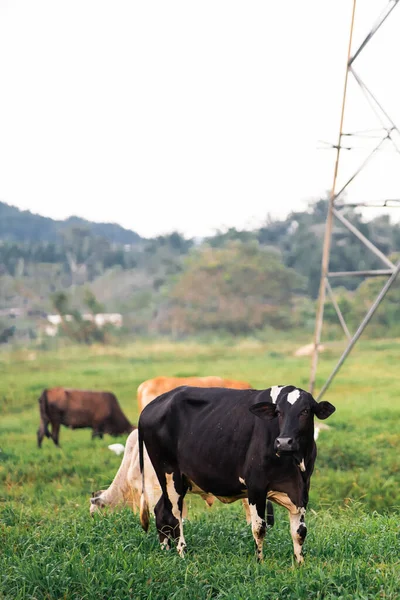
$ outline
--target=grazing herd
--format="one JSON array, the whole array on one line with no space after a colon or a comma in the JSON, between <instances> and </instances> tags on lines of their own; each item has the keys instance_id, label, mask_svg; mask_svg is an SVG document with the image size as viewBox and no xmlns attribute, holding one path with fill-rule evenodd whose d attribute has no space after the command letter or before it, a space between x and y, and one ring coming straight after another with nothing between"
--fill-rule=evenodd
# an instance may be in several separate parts
<instances>
[{"instance_id":1,"label":"grazing herd","mask_svg":"<svg viewBox=\"0 0 400 600\"><path fill-rule=\"evenodd\" d=\"M142 383L138 389L139 420L138 429L127 420L113 393L56 388L44 390L39 399L40 421L37 438L39 448L45 435L58 445L60 424L72 428L92 428L92 437L129 433L120 467L108 489L93 493L89 503L91 516L105 508L113 509L124 506L140 512L140 523L146 532L150 522L150 510L153 510L161 548L170 548L173 541L182 557L186 546L183 530L183 520L187 515L185 497L188 492L200 495L210 507L216 499L228 504L241 498L255 542L257 559L263 560L263 542L268 525L272 526L274 521L272 501L288 510L295 557L298 564L303 562L302 548L307 532L305 518L311 477L317 453L315 441L318 435L313 418L326 419L336 410L329 402L316 402L310 393L291 385L254 390L249 383L213 377L167 378L158 377Z\"/></svg>"}]
</instances>

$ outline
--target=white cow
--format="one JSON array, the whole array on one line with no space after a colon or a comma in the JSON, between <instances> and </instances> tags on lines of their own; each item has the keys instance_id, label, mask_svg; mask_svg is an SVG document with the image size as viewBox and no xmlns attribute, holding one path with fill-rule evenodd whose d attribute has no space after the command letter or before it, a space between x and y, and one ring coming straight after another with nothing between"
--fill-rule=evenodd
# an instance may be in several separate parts
<instances>
[{"instance_id":1,"label":"white cow","mask_svg":"<svg viewBox=\"0 0 400 600\"><path fill-rule=\"evenodd\" d=\"M142 481L139 464L138 439L138 429L135 429L127 439L123 459L113 481L108 489L95 492L90 500L90 514L106 507L113 509L124 506L129 506L135 512L139 509ZM144 457L144 465L147 488L147 481L149 481L149 502L153 508L161 494L159 483L145 448Z\"/></svg>"}]
</instances>

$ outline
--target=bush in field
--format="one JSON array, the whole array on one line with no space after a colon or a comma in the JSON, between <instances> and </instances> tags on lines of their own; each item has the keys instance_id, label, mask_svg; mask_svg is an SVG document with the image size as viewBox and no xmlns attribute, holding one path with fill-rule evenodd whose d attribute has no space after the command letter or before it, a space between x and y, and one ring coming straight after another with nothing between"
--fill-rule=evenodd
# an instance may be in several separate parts
<instances>
[{"instance_id":1,"label":"bush in field","mask_svg":"<svg viewBox=\"0 0 400 600\"><path fill-rule=\"evenodd\" d=\"M227 331L231 333L243 333L250 332L267 325L282 329L288 328L291 323L291 313L292 299L295 292L302 288L304 280L291 269L285 268L278 253L260 246L257 242L247 243L236 241L227 244L221 248L203 247L191 255L187 262L185 271L180 274L169 290L168 301L159 313L155 325L159 331L181 334L211 330Z\"/></svg>"},{"instance_id":2,"label":"bush in field","mask_svg":"<svg viewBox=\"0 0 400 600\"><path fill-rule=\"evenodd\" d=\"M334 297L347 324L350 329L355 329L359 324L362 317L358 318L356 314L355 307L354 292L351 292L342 287L334 289ZM327 297L324 310L324 319L327 325L337 325L341 328L339 324L339 320L334 306L331 300ZM314 312L314 318L315 316L315 310Z\"/></svg>"},{"instance_id":3,"label":"bush in field","mask_svg":"<svg viewBox=\"0 0 400 600\"><path fill-rule=\"evenodd\" d=\"M336 300L348 326L351 330L355 331L358 327L382 289L384 282L382 278L371 277L364 280L354 292L349 291L344 288L336 288L334 291ZM400 276L392 286L374 315L366 330L366 336L371 338L383 336L388 337L396 337L400 335ZM334 307L329 298L326 303L324 312L325 322L330 325L338 325L339 321ZM398 258L392 256L392 261L397 262Z\"/></svg>"},{"instance_id":4,"label":"bush in field","mask_svg":"<svg viewBox=\"0 0 400 600\"><path fill-rule=\"evenodd\" d=\"M399 276L387 294L384 300L377 310L370 325L370 335L380 336L383 335L398 336L400 332L400 280ZM382 288L383 282L381 278L368 278L360 285L355 294L353 306L353 313L358 322L364 317L372 302L375 300Z\"/></svg>"},{"instance_id":5,"label":"bush in field","mask_svg":"<svg viewBox=\"0 0 400 600\"><path fill-rule=\"evenodd\" d=\"M70 307L69 297L63 292L58 292L52 295L52 302L54 308L61 318L61 333L77 343L90 344L95 342L100 343L108 342L110 327L98 327L94 320L90 320L84 319L81 313L77 310ZM90 290L86 290L85 297L85 302L93 316L103 310L103 306L99 303L94 295Z\"/></svg>"}]
</instances>

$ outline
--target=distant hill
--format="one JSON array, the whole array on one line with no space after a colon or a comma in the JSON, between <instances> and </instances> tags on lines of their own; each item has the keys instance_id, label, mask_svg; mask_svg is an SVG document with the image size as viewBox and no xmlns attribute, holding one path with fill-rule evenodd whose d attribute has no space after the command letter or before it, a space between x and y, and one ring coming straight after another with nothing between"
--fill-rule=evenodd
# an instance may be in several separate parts
<instances>
[{"instance_id":1,"label":"distant hill","mask_svg":"<svg viewBox=\"0 0 400 600\"><path fill-rule=\"evenodd\" d=\"M74 216L72 216L65 220L56 220L36 214L29 211L22 211L16 207L0 202L0 240L15 242L55 242L59 241L60 234L65 230L73 227L83 227L89 230L92 235L102 237L113 243L128 244L132 245L140 242L142 238L135 232L124 228L118 224L110 223L96 223Z\"/></svg>"}]
</instances>

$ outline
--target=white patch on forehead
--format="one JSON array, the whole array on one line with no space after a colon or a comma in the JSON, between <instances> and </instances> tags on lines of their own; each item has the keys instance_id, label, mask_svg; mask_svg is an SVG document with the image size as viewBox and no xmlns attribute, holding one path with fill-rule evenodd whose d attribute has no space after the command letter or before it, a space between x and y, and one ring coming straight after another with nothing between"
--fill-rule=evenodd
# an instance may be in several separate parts
<instances>
[{"instance_id":1,"label":"white patch on forehead","mask_svg":"<svg viewBox=\"0 0 400 600\"><path fill-rule=\"evenodd\" d=\"M276 402L281 390L287 386L273 386L272 388L271 386L270 396L274 405Z\"/></svg>"},{"instance_id":2,"label":"white patch on forehead","mask_svg":"<svg viewBox=\"0 0 400 600\"><path fill-rule=\"evenodd\" d=\"M292 405L298 400L301 394L300 395L300 390L296 389L295 389L287 395L287 401Z\"/></svg>"}]
</instances>

